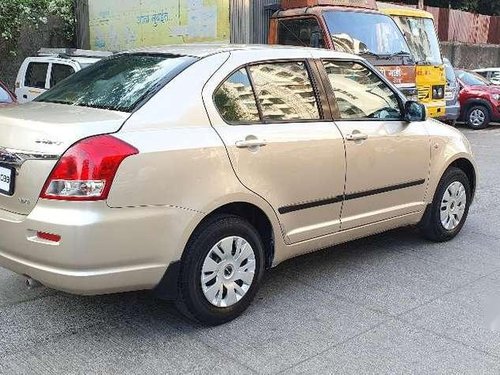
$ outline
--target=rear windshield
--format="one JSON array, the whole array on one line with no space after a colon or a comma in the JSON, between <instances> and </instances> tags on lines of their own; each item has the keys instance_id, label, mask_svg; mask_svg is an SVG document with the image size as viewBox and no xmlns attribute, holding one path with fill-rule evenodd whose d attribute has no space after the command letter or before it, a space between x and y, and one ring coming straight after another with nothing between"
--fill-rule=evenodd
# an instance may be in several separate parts
<instances>
[{"instance_id":1,"label":"rear windshield","mask_svg":"<svg viewBox=\"0 0 500 375\"><path fill-rule=\"evenodd\" d=\"M129 54L123 54L102 60L80 71L64 80L52 89L41 95L35 100L39 102L47 102L114 110L125 112L131 112L142 103L153 95L172 79L187 67L197 60L193 57L173 55Z\"/></svg>"}]
</instances>

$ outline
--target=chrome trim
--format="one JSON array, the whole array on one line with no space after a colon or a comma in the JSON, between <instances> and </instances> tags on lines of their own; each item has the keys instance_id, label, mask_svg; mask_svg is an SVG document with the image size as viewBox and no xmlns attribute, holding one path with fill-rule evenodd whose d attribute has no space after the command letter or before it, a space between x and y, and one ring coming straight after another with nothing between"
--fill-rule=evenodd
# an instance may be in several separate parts
<instances>
[{"instance_id":1,"label":"chrome trim","mask_svg":"<svg viewBox=\"0 0 500 375\"><path fill-rule=\"evenodd\" d=\"M46 153L29 151L0 147L0 163L14 166L19 167L26 161L31 160L59 160L59 155L50 154Z\"/></svg>"}]
</instances>

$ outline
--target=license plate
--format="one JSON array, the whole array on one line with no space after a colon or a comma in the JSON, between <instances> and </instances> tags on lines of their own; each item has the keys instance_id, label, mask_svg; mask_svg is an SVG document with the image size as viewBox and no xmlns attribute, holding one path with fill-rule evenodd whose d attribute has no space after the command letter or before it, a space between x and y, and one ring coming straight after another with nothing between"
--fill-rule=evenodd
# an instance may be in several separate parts
<instances>
[{"instance_id":1,"label":"license plate","mask_svg":"<svg viewBox=\"0 0 500 375\"><path fill-rule=\"evenodd\" d=\"M13 195L14 191L15 169L11 167L8 167L0 165L0 194L9 195Z\"/></svg>"}]
</instances>

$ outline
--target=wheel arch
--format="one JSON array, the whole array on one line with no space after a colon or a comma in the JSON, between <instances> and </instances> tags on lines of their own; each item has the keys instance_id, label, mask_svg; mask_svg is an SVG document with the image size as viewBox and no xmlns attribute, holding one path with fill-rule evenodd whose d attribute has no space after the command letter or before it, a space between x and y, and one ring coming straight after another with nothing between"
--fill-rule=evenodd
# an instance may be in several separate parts
<instances>
[{"instance_id":1,"label":"wheel arch","mask_svg":"<svg viewBox=\"0 0 500 375\"><path fill-rule=\"evenodd\" d=\"M192 234L202 225L213 217L219 215L234 215L242 218L248 221L257 230L261 237L263 243L266 259L266 268L271 268L274 259L275 249L275 237L273 223L264 210L255 204L244 201L233 202L227 203L214 209L203 218L197 225L193 231Z\"/></svg>"},{"instance_id":2,"label":"wheel arch","mask_svg":"<svg viewBox=\"0 0 500 375\"><path fill-rule=\"evenodd\" d=\"M265 253L265 264L266 268L272 268L276 250L276 246L280 246L284 245L280 224L273 210L269 207L263 207L251 198L249 199L241 199L230 201L214 203L211 209L206 210L206 213L199 213L186 231L186 234L181 246L182 250L178 260L169 264L165 273L153 292L157 297L167 300L175 300L178 295L178 283L182 260L185 254L186 247L192 237L198 228L217 215L235 215L247 220L254 226L259 233L262 239Z\"/></svg>"},{"instance_id":3,"label":"wheel arch","mask_svg":"<svg viewBox=\"0 0 500 375\"><path fill-rule=\"evenodd\" d=\"M471 195L473 200L475 195L477 184L477 173L474 165L469 159L461 157L455 160L450 164L446 170L450 168L455 167L462 170L467 176L471 185Z\"/></svg>"},{"instance_id":4,"label":"wheel arch","mask_svg":"<svg viewBox=\"0 0 500 375\"><path fill-rule=\"evenodd\" d=\"M481 106L486 107L489 113L490 117L492 116L493 110L491 103L484 99L478 98L474 98L472 99L468 99L464 104L463 115L464 113L464 119L466 119L468 112L470 108L477 105Z\"/></svg>"},{"instance_id":5,"label":"wheel arch","mask_svg":"<svg viewBox=\"0 0 500 375\"><path fill-rule=\"evenodd\" d=\"M452 159L448 160L442 164L439 168L435 168L433 172L432 171L433 178L431 178L430 185L429 194L427 200L427 204L431 204L433 201L439 183L447 170L454 167L458 168L464 171L468 178L471 184L471 189L472 199L473 199L476 191L477 185L477 170L475 162L471 159L469 155L465 153L461 153L456 155Z\"/></svg>"}]
</instances>

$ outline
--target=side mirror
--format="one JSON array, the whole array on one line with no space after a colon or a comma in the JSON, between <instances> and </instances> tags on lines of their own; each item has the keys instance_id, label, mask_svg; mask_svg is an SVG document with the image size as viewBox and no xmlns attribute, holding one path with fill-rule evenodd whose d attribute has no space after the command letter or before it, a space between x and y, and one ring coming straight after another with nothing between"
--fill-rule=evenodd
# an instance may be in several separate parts
<instances>
[{"instance_id":1,"label":"side mirror","mask_svg":"<svg viewBox=\"0 0 500 375\"><path fill-rule=\"evenodd\" d=\"M413 101L407 101L405 104L405 110L404 117L405 121L410 122L414 122L425 121L427 117L426 108L423 104Z\"/></svg>"}]
</instances>

